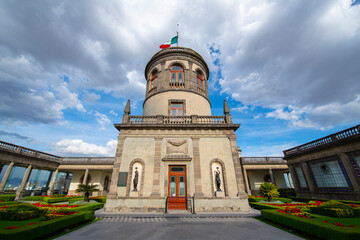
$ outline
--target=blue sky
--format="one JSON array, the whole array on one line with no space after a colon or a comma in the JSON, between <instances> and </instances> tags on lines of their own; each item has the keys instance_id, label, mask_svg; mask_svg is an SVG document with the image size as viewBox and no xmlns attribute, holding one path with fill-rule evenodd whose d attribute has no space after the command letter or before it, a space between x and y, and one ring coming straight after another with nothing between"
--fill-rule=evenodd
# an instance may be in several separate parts
<instances>
[{"instance_id":1,"label":"blue sky","mask_svg":"<svg viewBox=\"0 0 360 240\"><path fill-rule=\"evenodd\" d=\"M2 1L0 5L0 140L63 156L114 156L118 131L113 127L113 123L120 123L127 99L131 99L132 115L141 115L145 88L144 68L149 59L159 50L159 45L176 35L176 25L179 24L179 46L192 48L203 56L210 68L209 89L213 115L223 115L223 98L228 101L234 122L242 124L237 131L237 141L243 156L281 156L283 150L299 145L358 124L360 119L360 69L357 65L360 61L360 10L359 1L346 0L312 1L259 0L245 1L101 1L69 1L63 0L54 2L42 1L31 3L20 1Z\"/></svg>"}]
</instances>

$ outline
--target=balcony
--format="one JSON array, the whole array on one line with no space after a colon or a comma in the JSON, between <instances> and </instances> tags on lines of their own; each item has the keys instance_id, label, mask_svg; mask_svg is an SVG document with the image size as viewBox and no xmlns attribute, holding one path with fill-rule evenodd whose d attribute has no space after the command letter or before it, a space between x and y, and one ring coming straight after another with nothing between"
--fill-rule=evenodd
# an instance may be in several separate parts
<instances>
[{"instance_id":1,"label":"balcony","mask_svg":"<svg viewBox=\"0 0 360 240\"><path fill-rule=\"evenodd\" d=\"M167 116L159 115L157 116L129 116L129 119L128 124L132 125L151 124L174 125L199 124L208 124L223 125L227 124L225 116L199 116L195 115L189 116ZM122 123L127 123L126 121Z\"/></svg>"},{"instance_id":2,"label":"balcony","mask_svg":"<svg viewBox=\"0 0 360 240\"><path fill-rule=\"evenodd\" d=\"M316 140L284 151L284 154L285 158L290 157L288 156L298 155L303 153L312 151L326 147L330 145L343 143L353 139L356 138L360 138L360 125L358 125L353 127L336 133Z\"/></svg>"},{"instance_id":3,"label":"balcony","mask_svg":"<svg viewBox=\"0 0 360 240\"><path fill-rule=\"evenodd\" d=\"M0 141L0 150L5 150L3 151L11 152L22 155L28 156L55 162L60 162L60 157L54 155L31 149L16 145L2 141Z\"/></svg>"}]
</instances>

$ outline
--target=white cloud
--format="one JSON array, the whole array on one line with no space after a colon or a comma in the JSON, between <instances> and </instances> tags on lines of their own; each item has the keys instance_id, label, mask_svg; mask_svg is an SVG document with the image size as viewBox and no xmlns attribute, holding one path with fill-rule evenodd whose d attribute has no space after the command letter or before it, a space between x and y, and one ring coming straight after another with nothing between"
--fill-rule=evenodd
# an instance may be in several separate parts
<instances>
[{"instance_id":1,"label":"white cloud","mask_svg":"<svg viewBox=\"0 0 360 240\"><path fill-rule=\"evenodd\" d=\"M357 95L353 101L348 102L344 104L337 103L333 103L322 105L311 107L313 106L307 106L300 108L293 106L289 106L285 109L283 106L279 106L273 111L266 114L266 118L273 118L285 120L289 121L290 125L294 127L313 127L321 129L325 129L330 128L340 122L343 123L358 123L360 118L360 95Z\"/></svg>"},{"instance_id":2,"label":"white cloud","mask_svg":"<svg viewBox=\"0 0 360 240\"><path fill-rule=\"evenodd\" d=\"M143 99L145 90L144 67L163 41L175 35L176 24L179 23L179 45L197 50L208 63L215 79L209 82L210 92L216 92L218 87L244 106L259 106L272 109L276 105L293 106L293 110L276 110L272 117L284 119L298 126L328 127L344 122L353 122L357 115L353 113L339 116L338 105L357 107L357 103L352 103L360 91L358 80L360 69L357 65L360 60L360 20L360 5L351 7L351 0L306 1L296 0L291 1L281 0L210 1L205 4L201 1L146 1L140 3L136 1L111 1L88 4L84 1L64 1L17 4L11 1L0 2L0 27L3 33L0 37L0 80L3 87L0 91L0 101L7 103L0 106L0 114L3 121L29 121L51 123L63 118L63 110L69 108L84 112L84 107L78 96L89 89L109 93L116 97L138 101ZM99 100L98 94L90 93L84 96L83 101ZM67 84L56 77L60 75L68 75L71 81ZM329 112L321 110L325 107L333 110ZM12 103L4 98L15 99ZM215 50L209 53L210 45Z\"/></svg>"},{"instance_id":3,"label":"white cloud","mask_svg":"<svg viewBox=\"0 0 360 240\"><path fill-rule=\"evenodd\" d=\"M108 112L114 116L118 116L118 114L112 110L110 112Z\"/></svg>"},{"instance_id":4,"label":"white cloud","mask_svg":"<svg viewBox=\"0 0 360 240\"><path fill-rule=\"evenodd\" d=\"M252 146L246 147L243 149L242 150L242 157L255 157L274 156L281 157L283 156L283 152L284 150L292 148L295 144L293 143L287 143L285 144L274 145L270 145Z\"/></svg>"},{"instance_id":5,"label":"white cloud","mask_svg":"<svg viewBox=\"0 0 360 240\"><path fill-rule=\"evenodd\" d=\"M87 102L95 102L101 99L101 95L95 94L97 93L86 91L85 89L84 94L83 100Z\"/></svg>"},{"instance_id":6,"label":"white cloud","mask_svg":"<svg viewBox=\"0 0 360 240\"><path fill-rule=\"evenodd\" d=\"M94 115L98 118L96 119L99 124L102 127L99 129L104 130L105 130L106 125L111 124L111 120L107 117L107 115L99 113L100 112L95 112L95 114Z\"/></svg>"},{"instance_id":7,"label":"white cloud","mask_svg":"<svg viewBox=\"0 0 360 240\"><path fill-rule=\"evenodd\" d=\"M61 106L62 104L62 109L72 108L76 108L77 110L82 112L86 112L86 111L81 102L78 98L78 96L76 93L72 92L70 92L67 86L67 82L63 82L60 86L56 87L56 89L55 90L57 94L57 98L59 99Z\"/></svg>"},{"instance_id":8,"label":"white cloud","mask_svg":"<svg viewBox=\"0 0 360 240\"><path fill-rule=\"evenodd\" d=\"M231 108L231 111L242 112L246 111L250 108L247 106L237 106L239 107Z\"/></svg>"},{"instance_id":9,"label":"white cloud","mask_svg":"<svg viewBox=\"0 0 360 240\"><path fill-rule=\"evenodd\" d=\"M114 157L115 155L116 148L117 144L117 140L111 140L107 142L106 146L103 146L85 142L81 139L64 139L54 144L54 151L57 155L64 156L101 156Z\"/></svg>"}]
</instances>

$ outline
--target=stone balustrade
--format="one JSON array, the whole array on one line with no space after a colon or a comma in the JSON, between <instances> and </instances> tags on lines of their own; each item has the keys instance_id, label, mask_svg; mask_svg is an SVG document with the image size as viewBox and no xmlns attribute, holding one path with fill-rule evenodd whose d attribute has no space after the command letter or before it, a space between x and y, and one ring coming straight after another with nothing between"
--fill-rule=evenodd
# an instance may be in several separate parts
<instances>
[{"instance_id":1,"label":"stone balustrade","mask_svg":"<svg viewBox=\"0 0 360 240\"><path fill-rule=\"evenodd\" d=\"M3 150L20 154L37 158L42 159L59 163L60 161L60 157L55 155L50 154L43 152L38 151L20 146L2 141L0 141L0 150Z\"/></svg>"},{"instance_id":2,"label":"stone balustrade","mask_svg":"<svg viewBox=\"0 0 360 240\"><path fill-rule=\"evenodd\" d=\"M242 164L252 165L261 164L287 164L287 161L285 160L281 157L241 157L241 160Z\"/></svg>"},{"instance_id":3,"label":"stone balustrade","mask_svg":"<svg viewBox=\"0 0 360 240\"><path fill-rule=\"evenodd\" d=\"M344 142L351 139L356 137L360 137L360 125L358 125L351 128L338 132L322 138L313 141L293 148L284 151L284 154L285 158L294 155L314 150L333 144Z\"/></svg>"},{"instance_id":4,"label":"stone balustrade","mask_svg":"<svg viewBox=\"0 0 360 240\"><path fill-rule=\"evenodd\" d=\"M166 116L161 115L157 116L129 116L129 118L128 122L122 122L126 124L126 123L135 125L144 124L160 124L169 125L200 124L210 124L223 125L227 123L226 120L225 116L199 116L195 115L189 116Z\"/></svg>"}]
</instances>

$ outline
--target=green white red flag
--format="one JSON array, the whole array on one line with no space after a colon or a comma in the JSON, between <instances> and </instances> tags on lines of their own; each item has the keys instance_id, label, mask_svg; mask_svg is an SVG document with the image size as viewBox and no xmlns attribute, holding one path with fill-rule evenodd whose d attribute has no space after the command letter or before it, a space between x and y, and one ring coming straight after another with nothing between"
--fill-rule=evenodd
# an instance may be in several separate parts
<instances>
[{"instance_id":1,"label":"green white red flag","mask_svg":"<svg viewBox=\"0 0 360 240\"><path fill-rule=\"evenodd\" d=\"M176 36L172 38L167 42L160 45L160 48L163 49L169 48L172 44L174 44L178 43L178 36Z\"/></svg>"}]
</instances>

